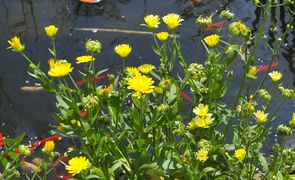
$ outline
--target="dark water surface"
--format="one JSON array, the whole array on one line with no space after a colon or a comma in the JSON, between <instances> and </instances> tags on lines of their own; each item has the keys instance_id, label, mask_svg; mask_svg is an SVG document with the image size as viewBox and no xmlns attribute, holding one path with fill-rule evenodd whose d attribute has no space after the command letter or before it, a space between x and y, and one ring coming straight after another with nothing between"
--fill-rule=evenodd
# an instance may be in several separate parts
<instances>
[{"instance_id":1,"label":"dark water surface","mask_svg":"<svg viewBox=\"0 0 295 180\"><path fill-rule=\"evenodd\" d=\"M147 30L141 24L145 15L150 14L157 14L161 16L174 12L181 14L185 20L179 30L183 53L187 62L193 62L196 54L194 50L202 48L197 46L195 19L200 15L210 15L227 8L236 14L235 20L240 20L247 24L254 32L260 27L262 11L253 7L251 1L237 0L204 0L195 7L185 0L104 0L97 4L87 4L81 3L76 0L0 0L0 109L0 132L14 136L24 132L30 137L42 137L48 134L49 124L55 124L51 114L56 111L55 106L55 97L46 92L28 93L20 91L21 86L31 86L38 82L27 74L28 64L20 55L6 49L8 47L7 40L14 35L20 35L22 41L26 46L26 54L36 63L41 62L43 68L46 72L48 68L47 61L51 56L48 52L49 40L44 33L44 27L51 24L57 25L59 30L56 42L58 57L74 62L75 57L85 53L84 48L85 40L89 38L96 39L102 42L103 48L96 61L97 69L111 68L115 72L121 60L113 53L113 47L120 43L130 43L133 47L133 53L126 63L135 66L145 63L159 64L159 60L151 48L152 38L148 35L141 35L114 33L77 31L72 29L81 27L112 28L130 30ZM280 65L277 69L283 72L282 82L289 88L294 88L295 82L295 33L294 29L289 33L278 57ZM271 15L276 23L279 32L285 29L290 14L282 7L273 9ZM278 115L278 120L273 124L274 128L279 124L290 119L295 108L294 101L287 101ZM261 43L256 54L257 65L267 64L271 55L266 45ZM236 62L234 87L233 94L235 94L239 84L243 62ZM270 45L275 41L273 35L266 30ZM220 20L216 15L212 20L216 22ZM265 88L270 87L271 81L267 82ZM160 29L166 30L162 22ZM272 23L268 20L267 27ZM295 143L290 141L290 145ZM79 78L74 75L75 79Z\"/></svg>"}]
</instances>

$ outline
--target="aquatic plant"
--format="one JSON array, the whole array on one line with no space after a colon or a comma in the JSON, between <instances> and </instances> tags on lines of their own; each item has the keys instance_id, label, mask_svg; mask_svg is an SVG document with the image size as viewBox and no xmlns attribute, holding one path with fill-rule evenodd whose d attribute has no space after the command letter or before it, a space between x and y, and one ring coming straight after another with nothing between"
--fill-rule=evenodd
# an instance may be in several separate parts
<instances>
[{"instance_id":1,"label":"aquatic plant","mask_svg":"<svg viewBox=\"0 0 295 180\"><path fill-rule=\"evenodd\" d=\"M107 69L97 70L95 58L101 50L101 43L96 40L88 40L86 44L86 55L76 57L76 63L84 67L84 72L79 71L82 80L76 82L71 75L73 69L70 63L65 60L58 60L54 41L55 35L52 26L44 28L51 41L49 67L48 76L26 56L19 37L14 37L9 41L10 47L16 52L22 54L29 63L29 74L39 80L43 88L55 94L58 111L53 116L58 125L52 127L51 133L60 137L77 139L81 145L69 149L62 158L57 158L54 141L42 141L45 160L33 170L34 176L38 176L42 170L44 177L55 167L55 161L62 162L69 173L68 177L75 179L166 179L251 179L258 176L264 179L290 179L295 170L295 152L285 146L295 126L294 114L288 124L282 124L274 130L268 126L276 119L276 114L284 101L295 98L295 91L277 83L282 78L282 74L276 71L269 73L282 43L291 25L281 34L277 34L277 41L271 50L273 55L266 68L260 68L254 58L258 43L265 40L262 38L265 24L270 8L275 5L270 2L265 4L255 3L265 9L262 23L258 34L251 34L250 28L243 22L232 22L222 21L216 24L212 24L213 17L200 17L195 21L201 32L199 42L207 52L206 59L201 60L198 54L195 62L188 64L183 55L176 34L177 29L181 27L181 16L172 12L162 18L170 32L156 32L161 20L158 15L147 15L144 19L145 25L152 33L154 40L153 50L159 57L160 67L147 64L136 67L126 67L125 63L133 48L128 44L115 45L114 50L122 60L122 71L115 74L109 74ZM7 168L0 174L7 179L16 174L18 166L25 163L13 152L18 146L22 154L30 156L32 146L20 145L22 136L14 140L0 138L0 145L4 147L2 154L8 153L13 160L10 164L6 157L1 156L2 167L14 168L10 174ZM237 58L241 59L245 66L242 78L239 89L234 94L231 83L235 74L233 67ZM282 141L267 147L269 134L280 133ZM232 20L234 15L227 10L220 16ZM228 25L228 36L220 34L220 29ZM263 89L265 81L273 81L271 89ZM175 76L175 63L181 65L181 73ZM275 91L281 100L278 105L272 96ZM225 101L229 94L235 95L231 102ZM102 79L108 79L108 85L97 82ZM257 77L258 73L265 73L262 78ZM256 81L261 83L253 90ZM264 153L270 149L270 154Z\"/></svg>"}]
</instances>

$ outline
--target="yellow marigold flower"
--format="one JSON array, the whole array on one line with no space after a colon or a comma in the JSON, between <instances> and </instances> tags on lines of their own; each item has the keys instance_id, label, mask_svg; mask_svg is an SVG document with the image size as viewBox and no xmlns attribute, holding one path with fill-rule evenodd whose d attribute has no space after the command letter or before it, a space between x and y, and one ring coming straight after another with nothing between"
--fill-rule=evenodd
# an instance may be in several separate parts
<instances>
[{"instance_id":1,"label":"yellow marigold flower","mask_svg":"<svg viewBox=\"0 0 295 180\"><path fill-rule=\"evenodd\" d=\"M131 52L132 51L132 47L130 45L126 44L122 44L115 46L114 51L115 49L115 51L119 56L123 58L127 58Z\"/></svg>"},{"instance_id":2,"label":"yellow marigold flower","mask_svg":"<svg viewBox=\"0 0 295 180\"><path fill-rule=\"evenodd\" d=\"M260 110L258 110L254 113L253 113L256 119L257 124L262 125L266 123L268 115L268 113L266 113Z\"/></svg>"},{"instance_id":3,"label":"yellow marigold flower","mask_svg":"<svg viewBox=\"0 0 295 180\"><path fill-rule=\"evenodd\" d=\"M88 159L87 158L83 156L78 156L80 157L75 157L69 160L68 164L70 165L66 165L65 168L68 172L69 173L75 176L75 175L80 173L81 171L85 170L89 167L90 163Z\"/></svg>"},{"instance_id":4,"label":"yellow marigold flower","mask_svg":"<svg viewBox=\"0 0 295 180\"><path fill-rule=\"evenodd\" d=\"M214 118L211 117L211 114L206 115L208 116L202 117L198 117L200 116L195 117L194 121L197 127L200 128L209 128L209 124L210 126L213 122Z\"/></svg>"},{"instance_id":5,"label":"yellow marigold flower","mask_svg":"<svg viewBox=\"0 0 295 180\"><path fill-rule=\"evenodd\" d=\"M157 86L157 87L154 88L154 92L158 94L162 94L163 92L163 88Z\"/></svg>"},{"instance_id":6,"label":"yellow marigold flower","mask_svg":"<svg viewBox=\"0 0 295 180\"><path fill-rule=\"evenodd\" d=\"M136 75L140 75L140 70L139 72L138 68L134 67L127 67L126 70L127 73L132 76Z\"/></svg>"},{"instance_id":7,"label":"yellow marigold flower","mask_svg":"<svg viewBox=\"0 0 295 180\"><path fill-rule=\"evenodd\" d=\"M113 90L113 85L111 84L107 87L102 89L102 92L107 95L108 94Z\"/></svg>"},{"instance_id":8,"label":"yellow marigold flower","mask_svg":"<svg viewBox=\"0 0 295 180\"><path fill-rule=\"evenodd\" d=\"M196 159L199 161L203 162L207 161L208 157L208 151L205 149L200 149L196 154Z\"/></svg>"},{"instance_id":9,"label":"yellow marigold flower","mask_svg":"<svg viewBox=\"0 0 295 180\"><path fill-rule=\"evenodd\" d=\"M256 75L258 72L259 71L257 67L256 66L252 66L249 70L247 74L247 77L254 79L258 78L256 76Z\"/></svg>"},{"instance_id":10,"label":"yellow marigold flower","mask_svg":"<svg viewBox=\"0 0 295 180\"><path fill-rule=\"evenodd\" d=\"M156 67L150 64L142 64L144 65L140 65L138 68L139 71L144 74L149 74L152 70L156 69L154 68Z\"/></svg>"},{"instance_id":11,"label":"yellow marigold flower","mask_svg":"<svg viewBox=\"0 0 295 180\"><path fill-rule=\"evenodd\" d=\"M144 20L146 24L143 25L147 26L150 30L154 30L159 27L157 26L160 24L159 20L160 22L160 17L157 15L148 15L144 17Z\"/></svg>"},{"instance_id":12,"label":"yellow marigold flower","mask_svg":"<svg viewBox=\"0 0 295 180\"><path fill-rule=\"evenodd\" d=\"M144 94L148 94L154 92L154 88L153 84L154 82L151 78L144 75L137 75L133 77L127 80L129 81L127 82L128 86L127 88L132 90L134 91L133 96L140 98Z\"/></svg>"},{"instance_id":13,"label":"yellow marigold flower","mask_svg":"<svg viewBox=\"0 0 295 180\"><path fill-rule=\"evenodd\" d=\"M208 36L204 39L206 43L209 47L213 47L217 46L217 45L219 42L219 38L220 36L216 34L215 34Z\"/></svg>"},{"instance_id":14,"label":"yellow marigold flower","mask_svg":"<svg viewBox=\"0 0 295 180\"><path fill-rule=\"evenodd\" d=\"M10 43L10 47L8 47L8 49L12 48L13 51L18 52L22 52L24 50L24 46L21 44L20 39L19 37L15 36L12 38L10 39L12 40L8 40L9 45Z\"/></svg>"},{"instance_id":15,"label":"yellow marigold flower","mask_svg":"<svg viewBox=\"0 0 295 180\"><path fill-rule=\"evenodd\" d=\"M58 30L58 28L56 26L52 25L45 27L45 31L48 37L53 38L55 37Z\"/></svg>"},{"instance_id":16,"label":"yellow marigold flower","mask_svg":"<svg viewBox=\"0 0 295 180\"><path fill-rule=\"evenodd\" d=\"M239 161L243 161L245 159L246 155L246 150L243 148L239 148L241 149L237 149L235 152L235 156Z\"/></svg>"},{"instance_id":17,"label":"yellow marigold flower","mask_svg":"<svg viewBox=\"0 0 295 180\"><path fill-rule=\"evenodd\" d=\"M84 55L86 56L80 56L76 58L76 62L77 64L91 62L89 61L93 61L96 59L94 57L89 55Z\"/></svg>"},{"instance_id":18,"label":"yellow marigold flower","mask_svg":"<svg viewBox=\"0 0 295 180\"><path fill-rule=\"evenodd\" d=\"M179 25L181 25L181 21L182 23L183 19L181 19L180 15L173 13L171 13L163 17L163 20L164 22L167 26L169 30L173 31L178 28Z\"/></svg>"},{"instance_id":19,"label":"yellow marigold flower","mask_svg":"<svg viewBox=\"0 0 295 180\"><path fill-rule=\"evenodd\" d=\"M72 72L73 68L72 66L71 68L71 63L66 62L68 61L63 60L59 60L55 61L54 59L50 59L48 63L49 63L50 67L49 72L48 70L48 75L52 76L53 77L63 77L67 75L68 73Z\"/></svg>"},{"instance_id":20,"label":"yellow marigold flower","mask_svg":"<svg viewBox=\"0 0 295 180\"><path fill-rule=\"evenodd\" d=\"M292 118L289 122L289 125L293 128L295 128L295 114L294 112Z\"/></svg>"},{"instance_id":21,"label":"yellow marigold flower","mask_svg":"<svg viewBox=\"0 0 295 180\"><path fill-rule=\"evenodd\" d=\"M169 33L167 32L160 32L156 34L157 37L160 41L164 42L162 41L166 41L169 36Z\"/></svg>"},{"instance_id":22,"label":"yellow marigold flower","mask_svg":"<svg viewBox=\"0 0 295 180\"><path fill-rule=\"evenodd\" d=\"M248 33L250 33L250 29L244 24L239 21L240 22L234 22L229 25L229 27L230 33L231 33L235 36L247 36Z\"/></svg>"},{"instance_id":23,"label":"yellow marigold flower","mask_svg":"<svg viewBox=\"0 0 295 180\"><path fill-rule=\"evenodd\" d=\"M195 115L200 116L202 117L207 116L207 115L209 111L209 106L208 105L200 104L199 104L197 108L196 106L193 110L193 113L194 111Z\"/></svg>"},{"instance_id":24,"label":"yellow marigold flower","mask_svg":"<svg viewBox=\"0 0 295 180\"><path fill-rule=\"evenodd\" d=\"M46 141L42 150L42 152L46 153L50 154L49 153L53 152L53 151L55 147L55 142L53 141Z\"/></svg>"},{"instance_id":25,"label":"yellow marigold flower","mask_svg":"<svg viewBox=\"0 0 295 180\"><path fill-rule=\"evenodd\" d=\"M71 121L72 126L73 125L78 125L76 126L81 127L81 122L74 119L72 120Z\"/></svg>"},{"instance_id":26,"label":"yellow marigold flower","mask_svg":"<svg viewBox=\"0 0 295 180\"><path fill-rule=\"evenodd\" d=\"M273 71L273 72L267 74L271 77L271 78L274 83L278 81L282 78L282 74L281 73L277 71Z\"/></svg>"}]
</instances>

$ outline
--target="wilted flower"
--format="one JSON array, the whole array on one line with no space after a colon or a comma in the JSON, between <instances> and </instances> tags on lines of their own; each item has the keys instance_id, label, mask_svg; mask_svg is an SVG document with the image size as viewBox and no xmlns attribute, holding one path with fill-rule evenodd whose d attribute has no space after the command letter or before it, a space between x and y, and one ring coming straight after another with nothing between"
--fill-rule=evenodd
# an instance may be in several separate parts
<instances>
[{"instance_id":1,"label":"wilted flower","mask_svg":"<svg viewBox=\"0 0 295 180\"><path fill-rule=\"evenodd\" d=\"M43 153L47 153L48 154L52 152L53 152L53 151L55 147L55 142L53 141L46 141L42 150Z\"/></svg>"},{"instance_id":2,"label":"wilted flower","mask_svg":"<svg viewBox=\"0 0 295 180\"><path fill-rule=\"evenodd\" d=\"M48 61L50 68L48 72L49 75L53 77L63 77L67 75L71 72L72 72L73 68L72 66L71 68L71 63L69 63L65 60L56 60L56 61L53 59L51 59Z\"/></svg>"},{"instance_id":3,"label":"wilted flower","mask_svg":"<svg viewBox=\"0 0 295 180\"><path fill-rule=\"evenodd\" d=\"M127 58L131 52L132 51L132 47L130 45L126 44L122 44L115 46L114 51L115 49L115 51L119 56L123 58Z\"/></svg>"},{"instance_id":4,"label":"wilted flower","mask_svg":"<svg viewBox=\"0 0 295 180\"><path fill-rule=\"evenodd\" d=\"M261 125L265 124L266 120L267 122L268 113L266 113L260 110L258 110L254 113L253 113L256 119L257 124Z\"/></svg>"},{"instance_id":5,"label":"wilted flower","mask_svg":"<svg viewBox=\"0 0 295 180\"><path fill-rule=\"evenodd\" d=\"M162 41L166 41L169 36L169 33L167 32L160 32L156 34L157 37L160 41L164 42Z\"/></svg>"},{"instance_id":6,"label":"wilted flower","mask_svg":"<svg viewBox=\"0 0 295 180\"><path fill-rule=\"evenodd\" d=\"M277 71L273 71L273 72L267 74L271 77L272 81L273 83L274 81L274 83L278 81L282 78L282 74L281 73Z\"/></svg>"},{"instance_id":7,"label":"wilted flower","mask_svg":"<svg viewBox=\"0 0 295 180\"><path fill-rule=\"evenodd\" d=\"M129 79L128 80L127 85L128 83L128 87L127 88L132 90L134 91L132 95L138 98L140 98L143 96L141 95L148 94L154 92L154 84L153 86L154 81L150 77L143 75L138 75L134 76Z\"/></svg>"},{"instance_id":8,"label":"wilted flower","mask_svg":"<svg viewBox=\"0 0 295 180\"><path fill-rule=\"evenodd\" d=\"M220 13L220 17L224 18L225 19L230 20L234 18L234 13L233 13L228 10L224 10Z\"/></svg>"},{"instance_id":9,"label":"wilted flower","mask_svg":"<svg viewBox=\"0 0 295 180\"><path fill-rule=\"evenodd\" d=\"M247 78L248 77L252 79L256 79L257 78L256 75L258 72L259 71L257 67L255 66L251 66L247 74Z\"/></svg>"},{"instance_id":10,"label":"wilted flower","mask_svg":"<svg viewBox=\"0 0 295 180\"><path fill-rule=\"evenodd\" d=\"M107 87L102 89L102 92L107 95L108 94L113 90L113 85L111 84Z\"/></svg>"},{"instance_id":11,"label":"wilted flower","mask_svg":"<svg viewBox=\"0 0 295 180\"><path fill-rule=\"evenodd\" d=\"M219 42L219 35L215 34L205 37L205 39L204 39L206 43L209 47L215 47Z\"/></svg>"},{"instance_id":12,"label":"wilted flower","mask_svg":"<svg viewBox=\"0 0 295 180\"><path fill-rule=\"evenodd\" d=\"M88 53L89 52L95 54L100 52L102 47L101 43L97 40L93 40L89 39L89 41L88 39L85 45L85 47Z\"/></svg>"},{"instance_id":13,"label":"wilted flower","mask_svg":"<svg viewBox=\"0 0 295 180\"><path fill-rule=\"evenodd\" d=\"M202 17L202 15L200 16L196 19L196 24L200 25L202 27L206 28L212 25L212 18L210 17Z\"/></svg>"},{"instance_id":14,"label":"wilted flower","mask_svg":"<svg viewBox=\"0 0 295 180\"><path fill-rule=\"evenodd\" d=\"M282 124L277 127L277 131L284 135L288 136L292 135L292 129Z\"/></svg>"},{"instance_id":15,"label":"wilted flower","mask_svg":"<svg viewBox=\"0 0 295 180\"><path fill-rule=\"evenodd\" d=\"M183 20L179 15L174 13L169 13L171 14L168 14L165 16L163 18L164 23L167 25L168 29L172 31L176 30Z\"/></svg>"},{"instance_id":16,"label":"wilted flower","mask_svg":"<svg viewBox=\"0 0 295 180\"><path fill-rule=\"evenodd\" d=\"M10 39L12 40L8 40L9 45L10 43L10 47L7 48L10 49L11 49L15 52L21 52L23 51L25 47L21 44L20 39L19 37L15 36L12 38Z\"/></svg>"},{"instance_id":17,"label":"wilted flower","mask_svg":"<svg viewBox=\"0 0 295 180\"><path fill-rule=\"evenodd\" d=\"M138 68L139 71L144 74L149 74L152 70L156 69L154 68L156 67L150 64L142 64L144 65L140 65Z\"/></svg>"},{"instance_id":18,"label":"wilted flower","mask_svg":"<svg viewBox=\"0 0 295 180\"><path fill-rule=\"evenodd\" d=\"M58 30L58 28L56 26L52 25L45 27L45 31L48 37L50 38L54 38L55 37Z\"/></svg>"},{"instance_id":19,"label":"wilted flower","mask_svg":"<svg viewBox=\"0 0 295 180\"><path fill-rule=\"evenodd\" d=\"M205 149L200 149L196 154L196 158L198 161L203 162L207 161L208 157L208 151Z\"/></svg>"},{"instance_id":20,"label":"wilted flower","mask_svg":"<svg viewBox=\"0 0 295 180\"><path fill-rule=\"evenodd\" d=\"M154 30L159 27L157 26L160 24L159 20L160 22L160 17L157 15L148 15L144 17L144 20L146 24L143 25L146 26L151 30Z\"/></svg>"},{"instance_id":21,"label":"wilted flower","mask_svg":"<svg viewBox=\"0 0 295 180\"><path fill-rule=\"evenodd\" d=\"M249 32L250 34L250 29L244 24L239 21L238 22L234 22L229 25L229 30L232 35L237 36L248 36Z\"/></svg>"},{"instance_id":22,"label":"wilted flower","mask_svg":"<svg viewBox=\"0 0 295 180\"><path fill-rule=\"evenodd\" d=\"M84 55L86 56L80 56L76 58L76 62L77 64L90 62L95 60L95 58L94 57L89 55Z\"/></svg>"},{"instance_id":23,"label":"wilted flower","mask_svg":"<svg viewBox=\"0 0 295 180\"><path fill-rule=\"evenodd\" d=\"M78 174L82 171L87 169L88 168L90 164L89 160L86 157L82 156L78 156L80 157L75 157L69 160L68 164L70 165L66 165L65 168L68 172L69 173L73 175L74 177L77 173Z\"/></svg>"},{"instance_id":24,"label":"wilted flower","mask_svg":"<svg viewBox=\"0 0 295 180\"><path fill-rule=\"evenodd\" d=\"M295 114L294 112L292 118L289 122L289 125L293 128L295 128Z\"/></svg>"},{"instance_id":25,"label":"wilted flower","mask_svg":"<svg viewBox=\"0 0 295 180\"><path fill-rule=\"evenodd\" d=\"M246 150L243 148L239 148L241 149L237 149L235 152L235 156L239 161L243 161L245 159L246 155Z\"/></svg>"}]
</instances>

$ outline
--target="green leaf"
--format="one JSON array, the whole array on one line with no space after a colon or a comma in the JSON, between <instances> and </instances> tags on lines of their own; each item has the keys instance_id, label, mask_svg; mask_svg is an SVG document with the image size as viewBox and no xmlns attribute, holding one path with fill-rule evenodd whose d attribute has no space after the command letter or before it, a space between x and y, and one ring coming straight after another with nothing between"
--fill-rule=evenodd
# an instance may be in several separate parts
<instances>
[{"instance_id":1,"label":"green leaf","mask_svg":"<svg viewBox=\"0 0 295 180\"><path fill-rule=\"evenodd\" d=\"M259 154L259 160L264 172L266 172L269 168L268 169L268 164L264 156L260 153Z\"/></svg>"},{"instance_id":2,"label":"green leaf","mask_svg":"<svg viewBox=\"0 0 295 180\"><path fill-rule=\"evenodd\" d=\"M118 94L110 94L108 101L108 111L110 115L113 119L117 119L118 117L118 116L120 109L120 101L118 96L116 95Z\"/></svg>"},{"instance_id":3,"label":"green leaf","mask_svg":"<svg viewBox=\"0 0 295 180\"><path fill-rule=\"evenodd\" d=\"M100 71L95 74L95 78L96 77L108 71L110 69L104 69Z\"/></svg>"},{"instance_id":4,"label":"green leaf","mask_svg":"<svg viewBox=\"0 0 295 180\"><path fill-rule=\"evenodd\" d=\"M207 167L203 169L200 174L200 178L201 178L206 174L211 171L215 171L215 169L211 167Z\"/></svg>"},{"instance_id":5,"label":"green leaf","mask_svg":"<svg viewBox=\"0 0 295 180\"><path fill-rule=\"evenodd\" d=\"M48 48L48 51L54 56L55 56L55 52L54 49L52 49Z\"/></svg>"}]
</instances>

